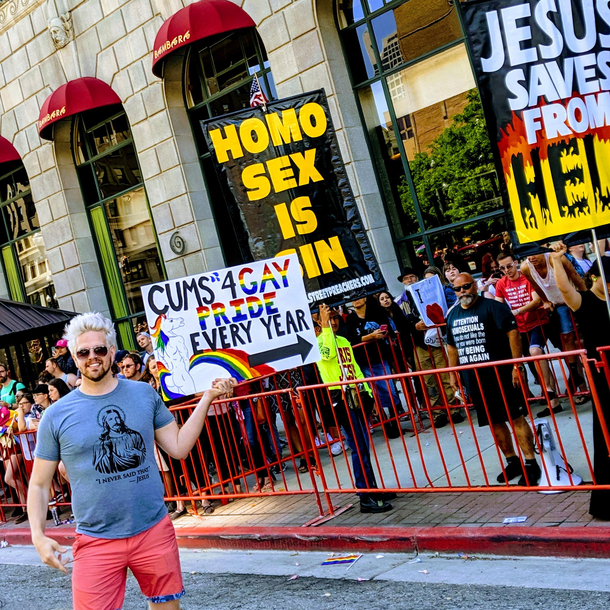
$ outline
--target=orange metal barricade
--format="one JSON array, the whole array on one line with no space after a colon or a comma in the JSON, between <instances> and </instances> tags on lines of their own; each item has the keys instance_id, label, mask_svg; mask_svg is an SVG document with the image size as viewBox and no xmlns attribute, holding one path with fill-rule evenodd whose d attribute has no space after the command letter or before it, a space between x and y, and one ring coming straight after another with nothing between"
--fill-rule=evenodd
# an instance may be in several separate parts
<instances>
[{"instance_id":1,"label":"orange metal barricade","mask_svg":"<svg viewBox=\"0 0 610 610\"><path fill-rule=\"evenodd\" d=\"M433 375L442 387L441 375L470 371L481 394L479 412L488 415L498 409L508 413L508 429L513 440L521 430L519 422L510 417L509 390L503 382L506 366L531 363L540 376L543 361L553 369L560 396L567 406L567 414L551 414L546 419L556 441L556 454L585 480L579 489L610 489L610 485L599 485L592 467L590 417L594 410L601 426L606 451L610 452L610 437L595 384L596 377L583 350L468 366L404 372L373 377L354 382L318 383L316 368L304 367L290 376L278 374L251 381L239 389L236 396L214 402L199 439L186 460L174 460L158 449L157 464L166 489L166 500L188 502L195 511L197 502L266 496L307 495L314 497L320 515L335 512L332 500L337 494L389 492L554 491L573 489L577 478L568 469L566 485L554 486L514 485L496 482L496 474L505 473L504 460L492 427L478 428L472 402L461 403L466 421L456 425L451 412L457 405L448 403L446 395L434 408L426 392L418 397L415 388L425 386L424 375ZM21 442L4 451L0 520L6 520L5 508L24 505L31 462L28 458L35 442L35 431L16 435ZM569 382L568 359L578 358L591 393L591 404L577 408ZM519 372L518 387L530 429L535 421L526 373ZM392 410L379 405L379 383L397 386L401 411L392 396ZM533 436L538 462L547 482L554 476L544 455L542 438ZM190 415L198 402L194 400L171 408L180 426ZM69 499L69 484L58 474L49 493ZM491 375L496 381L501 404L491 404L484 391ZM441 409L446 413L450 424L442 430L433 424L433 413ZM609 347L601 349L602 366L610 382ZM390 434L407 423L414 434ZM378 425L372 423L373 412L384 413ZM549 402L548 392L543 383L540 394ZM523 465L524 455L515 442L516 452ZM423 414L430 419L425 430L421 425ZM459 381L460 392L466 397L465 386ZM360 391L352 392L354 385L360 386Z\"/></svg>"}]
</instances>

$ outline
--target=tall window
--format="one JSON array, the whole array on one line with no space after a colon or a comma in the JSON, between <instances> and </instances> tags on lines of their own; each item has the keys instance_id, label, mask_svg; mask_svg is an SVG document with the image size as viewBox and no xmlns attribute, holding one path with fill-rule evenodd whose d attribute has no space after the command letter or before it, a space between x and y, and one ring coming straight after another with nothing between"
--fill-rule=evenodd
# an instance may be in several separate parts
<instances>
[{"instance_id":1,"label":"tall window","mask_svg":"<svg viewBox=\"0 0 610 610\"><path fill-rule=\"evenodd\" d=\"M206 39L197 45L191 45L185 63L184 95L208 191L225 261L229 266L252 260L245 227L241 222L235 202L229 197L225 198L226 185L221 185L210 154L204 139L200 121L249 107L251 86L255 73L267 98L271 100L278 98L264 47L256 31L252 29L226 33Z\"/></svg>"},{"instance_id":2,"label":"tall window","mask_svg":"<svg viewBox=\"0 0 610 610\"><path fill-rule=\"evenodd\" d=\"M403 263L430 263L448 248L458 252L472 271L480 271L480 259L486 251L495 252L500 246L505 225L504 212L483 113L454 0L336 0L336 18L355 93L360 107L398 252Z\"/></svg>"},{"instance_id":3,"label":"tall window","mask_svg":"<svg viewBox=\"0 0 610 610\"><path fill-rule=\"evenodd\" d=\"M165 274L128 120L121 105L86 112L76 117L74 126L73 149L81 189L88 212L104 277L109 302L123 347L135 347L134 333L145 327L144 306L140 290L143 285L164 280Z\"/></svg>"},{"instance_id":4,"label":"tall window","mask_svg":"<svg viewBox=\"0 0 610 610\"><path fill-rule=\"evenodd\" d=\"M8 281L10 295L13 300L32 304L58 308L57 301L36 211L32 198L27 173L21 161L1 164L0 172L0 246L5 273Z\"/></svg>"}]
</instances>

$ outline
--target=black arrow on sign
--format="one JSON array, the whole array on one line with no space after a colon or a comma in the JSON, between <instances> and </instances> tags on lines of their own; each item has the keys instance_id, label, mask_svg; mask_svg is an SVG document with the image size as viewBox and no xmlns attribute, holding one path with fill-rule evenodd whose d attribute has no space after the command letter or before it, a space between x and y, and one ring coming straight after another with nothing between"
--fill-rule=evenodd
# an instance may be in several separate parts
<instances>
[{"instance_id":1,"label":"black arrow on sign","mask_svg":"<svg viewBox=\"0 0 610 610\"><path fill-rule=\"evenodd\" d=\"M313 346L313 345L299 335L297 335L297 342L292 344L269 350L249 355L248 360L250 366L255 367L259 365L284 359L298 355L300 355L304 363Z\"/></svg>"}]
</instances>

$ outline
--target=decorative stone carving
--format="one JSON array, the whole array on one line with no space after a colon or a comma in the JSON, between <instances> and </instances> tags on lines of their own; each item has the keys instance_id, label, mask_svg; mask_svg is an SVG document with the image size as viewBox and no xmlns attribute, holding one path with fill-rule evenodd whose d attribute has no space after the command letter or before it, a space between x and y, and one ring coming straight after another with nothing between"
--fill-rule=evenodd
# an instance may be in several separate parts
<instances>
[{"instance_id":1,"label":"decorative stone carving","mask_svg":"<svg viewBox=\"0 0 610 610\"><path fill-rule=\"evenodd\" d=\"M8 29L11 25L34 10L38 6L46 0L0 0L0 33L2 33Z\"/></svg>"},{"instance_id":2,"label":"decorative stone carving","mask_svg":"<svg viewBox=\"0 0 610 610\"><path fill-rule=\"evenodd\" d=\"M71 14L69 11L59 13L59 8L54 0L49 0L47 9L48 21L48 28L52 38L55 48L60 49L68 45L70 41L74 39L74 32Z\"/></svg>"}]
</instances>

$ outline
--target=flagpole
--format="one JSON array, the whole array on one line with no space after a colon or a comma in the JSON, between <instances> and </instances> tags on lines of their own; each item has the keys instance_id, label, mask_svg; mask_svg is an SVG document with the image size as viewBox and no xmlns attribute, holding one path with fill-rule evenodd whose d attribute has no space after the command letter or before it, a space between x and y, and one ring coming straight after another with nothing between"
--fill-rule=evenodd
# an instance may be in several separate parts
<instances>
[{"instance_id":1,"label":"flagpole","mask_svg":"<svg viewBox=\"0 0 610 610\"><path fill-rule=\"evenodd\" d=\"M591 231L594 247L595 252L598 264L600 275L602 279L604 292L608 313L610 318L610 296L605 271L603 265L602 256L595 228L592 228Z\"/></svg>"},{"instance_id":2,"label":"flagpole","mask_svg":"<svg viewBox=\"0 0 610 610\"><path fill-rule=\"evenodd\" d=\"M257 73L255 71L254 76L255 80L256 78L257 85L259 89L263 94L263 98L267 96L264 96L264 92L260 85L260 81L259 81ZM264 112L265 113L267 113L267 106L266 102L263 102L262 104Z\"/></svg>"}]
</instances>

